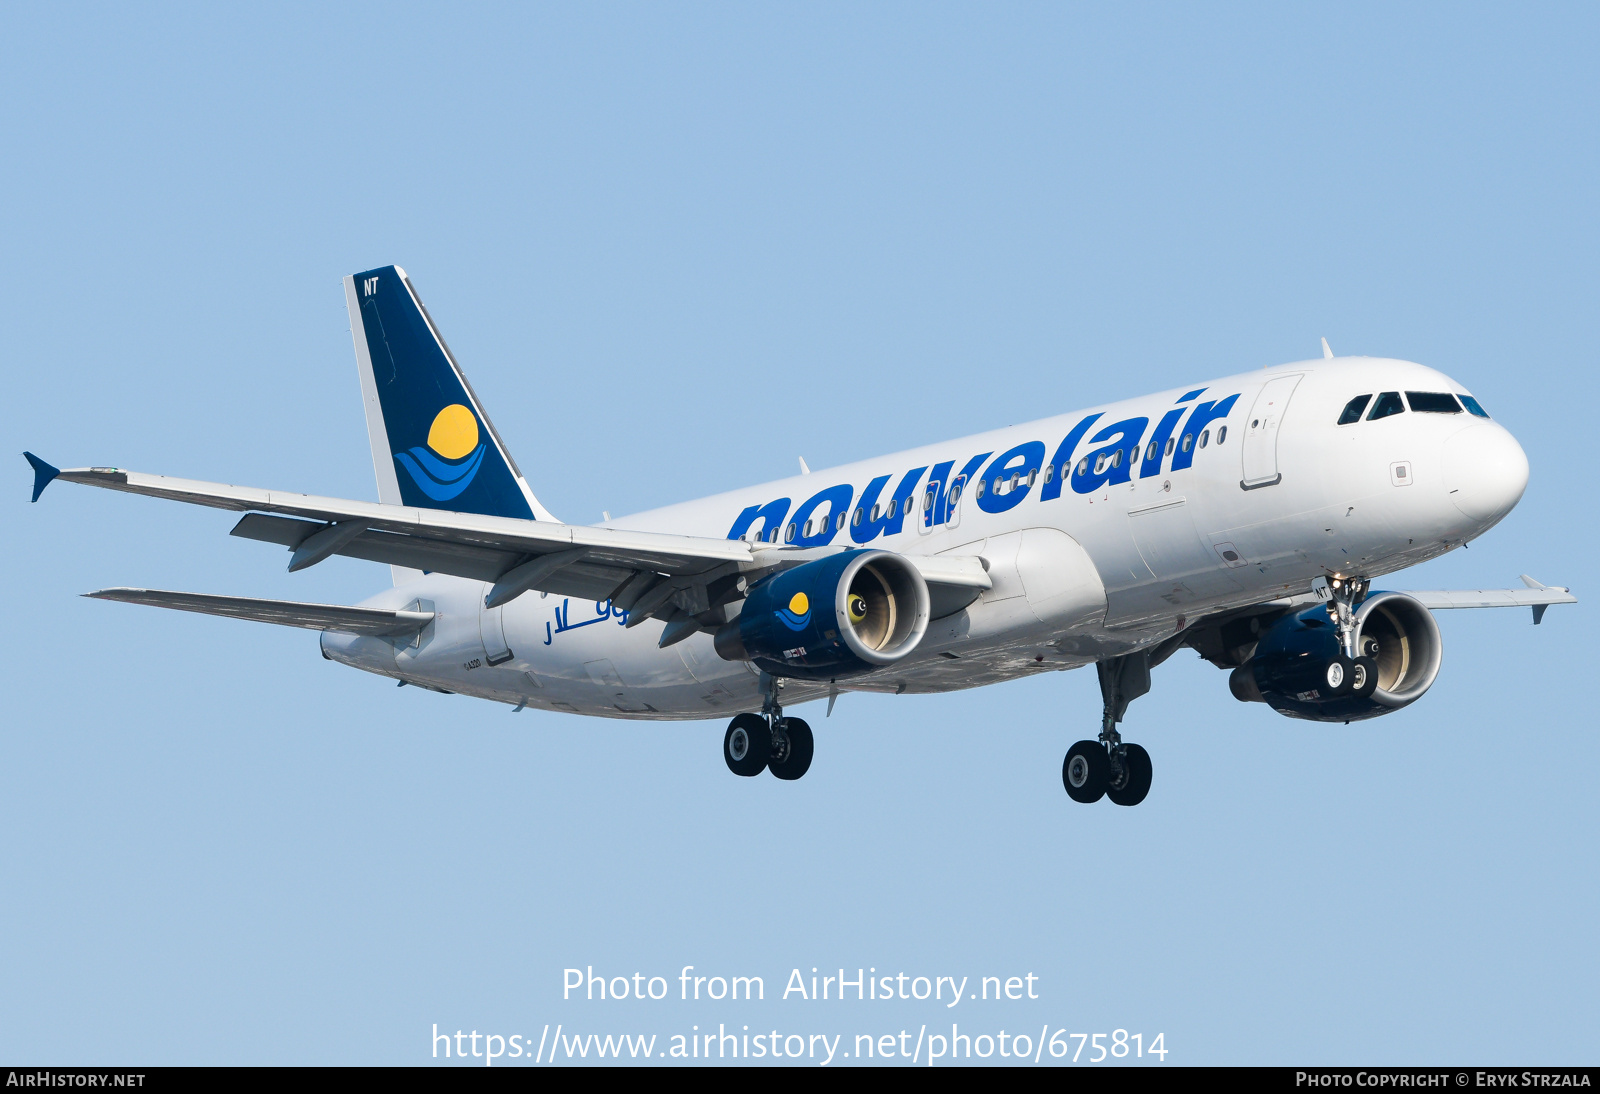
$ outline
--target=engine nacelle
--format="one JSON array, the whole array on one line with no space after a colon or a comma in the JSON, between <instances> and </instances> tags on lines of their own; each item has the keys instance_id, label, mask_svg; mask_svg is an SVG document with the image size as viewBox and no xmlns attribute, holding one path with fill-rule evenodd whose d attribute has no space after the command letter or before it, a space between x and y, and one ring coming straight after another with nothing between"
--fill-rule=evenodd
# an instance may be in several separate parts
<instances>
[{"instance_id":1,"label":"engine nacelle","mask_svg":"<svg viewBox=\"0 0 1600 1094\"><path fill-rule=\"evenodd\" d=\"M1283 618L1262 636L1251 659L1231 674L1230 688L1237 699L1266 702L1283 715L1311 720L1344 722L1376 717L1409 705L1424 694L1437 678L1442 659L1442 640L1433 614L1416 599L1395 591L1371 593L1356 609L1357 651L1375 666L1376 685L1365 695L1339 692L1328 685L1328 666L1341 652L1336 628L1327 607L1320 606Z\"/></svg>"},{"instance_id":2,"label":"engine nacelle","mask_svg":"<svg viewBox=\"0 0 1600 1094\"><path fill-rule=\"evenodd\" d=\"M919 571L901 555L883 551L851 550L774 574L750 589L738 617L717 630L714 647L723 659L750 661L774 675L810 679L830 679L868 672L897 662L915 649L925 634L930 614L929 590Z\"/></svg>"}]
</instances>

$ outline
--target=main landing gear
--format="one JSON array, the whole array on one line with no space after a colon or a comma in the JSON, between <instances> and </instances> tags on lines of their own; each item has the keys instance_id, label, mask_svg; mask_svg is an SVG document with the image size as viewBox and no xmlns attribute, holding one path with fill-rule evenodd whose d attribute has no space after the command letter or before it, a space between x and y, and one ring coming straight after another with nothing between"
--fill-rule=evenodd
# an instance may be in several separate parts
<instances>
[{"instance_id":1,"label":"main landing gear","mask_svg":"<svg viewBox=\"0 0 1600 1094\"><path fill-rule=\"evenodd\" d=\"M1133 806L1143 801L1150 789L1153 772L1150 756L1140 745L1123 742L1116 726L1122 719L1130 702L1149 690L1150 655L1146 650L1099 662L1097 666L1104 704L1102 729L1097 740L1079 741L1070 748L1064 760L1062 778L1069 797L1080 803L1093 803L1106 796L1117 805Z\"/></svg>"},{"instance_id":2,"label":"main landing gear","mask_svg":"<svg viewBox=\"0 0 1600 1094\"><path fill-rule=\"evenodd\" d=\"M783 683L763 673L763 683L766 697L761 714L741 713L732 720L725 734L723 749L725 763L734 774L747 777L758 776L765 768L782 781L798 780L807 772L813 758L814 746L812 731L803 719L783 716L778 696Z\"/></svg>"}]
</instances>

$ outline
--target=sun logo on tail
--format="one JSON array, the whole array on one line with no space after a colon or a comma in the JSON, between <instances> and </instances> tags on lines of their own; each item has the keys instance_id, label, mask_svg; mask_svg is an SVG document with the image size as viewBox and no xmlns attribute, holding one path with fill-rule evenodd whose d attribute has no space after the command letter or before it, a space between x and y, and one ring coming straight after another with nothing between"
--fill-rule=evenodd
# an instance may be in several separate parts
<instances>
[{"instance_id":1,"label":"sun logo on tail","mask_svg":"<svg viewBox=\"0 0 1600 1094\"><path fill-rule=\"evenodd\" d=\"M434 501L450 500L464 492L471 484L482 462L486 447L481 441L478 420L469 408L460 404L452 404L442 409L433 420L425 446L418 446L394 454L394 458L423 492Z\"/></svg>"}]
</instances>

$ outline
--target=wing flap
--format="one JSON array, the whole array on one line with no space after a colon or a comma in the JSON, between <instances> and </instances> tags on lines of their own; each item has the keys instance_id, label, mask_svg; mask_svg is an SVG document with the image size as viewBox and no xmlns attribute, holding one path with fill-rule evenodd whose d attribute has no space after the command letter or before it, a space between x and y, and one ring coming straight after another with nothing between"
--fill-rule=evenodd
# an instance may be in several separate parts
<instances>
[{"instance_id":1,"label":"wing flap","mask_svg":"<svg viewBox=\"0 0 1600 1094\"><path fill-rule=\"evenodd\" d=\"M342 545L334 553L373 562L447 574L492 583L525 556L509 551L477 546L472 543L369 529ZM585 560L566 566L540 583L541 591L593 600L606 600L614 590L636 572L633 568ZM230 534L293 548L326 525L311 521L253 513L243 516Z\"/></svg>"},{"instance_id":2,"label":"wing flap","mask_svg":"<svg viewBox=\"0 0 1600 1094\"><path fill-rule=\"evenodd\" d=\"M434 613L309 603L148 589L112 588L83 594L91 598L146 605L318 630L334 630L374 636L404 636L419 633L434 617Z\"/></svg>"}]
</instances>

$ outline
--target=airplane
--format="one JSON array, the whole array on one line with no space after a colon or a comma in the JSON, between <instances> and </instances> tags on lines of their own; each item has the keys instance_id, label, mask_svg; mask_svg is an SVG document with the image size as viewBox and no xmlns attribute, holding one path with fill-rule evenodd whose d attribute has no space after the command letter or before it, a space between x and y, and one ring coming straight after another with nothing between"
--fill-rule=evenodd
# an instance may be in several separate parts
<instances>
[{"instance_id":1,"label":"airplane","mask_svg":"<svg viewBox=\"0 0 1600 1094\"><path fill-rule=\"evenodd\" d=\"M685 720L729 716L722 757L734 775L800 779L815 756L812 728L785 708L854 691L926 695L1095 665L1103 701L1100 734L1067 750L1061 780L1073 801L1137 805L1150 792L1152 759L1119 731L1130 702L1149 691L1151 670L1185 646L1227 673L1232 695L1293 718L1342 723L1390 714L1418 700L1436 681L1443 652L1434 610L1529 606L1537 625L1549 605L1577 603L1570 591L1523 577L1523 589L1373 591L1371 581L1462 547L1500 522L1523 496L1530 468L1521 446L1462 385L1428 366L1392 359L1323 355L814 472L680 504L593 525L564 524L540 504L403 269L389 265L343 278L377 483L377 504L196 481L101 466L61 470L30 453L34 502L54 478L244 513L230 534L288 548L291 573L338 555L390 565L392 585L354 607L136 588L105 588L85 596L317 629L324 658L409 685L527 708L611 718Z\"/></svg>"}]
</instances>

